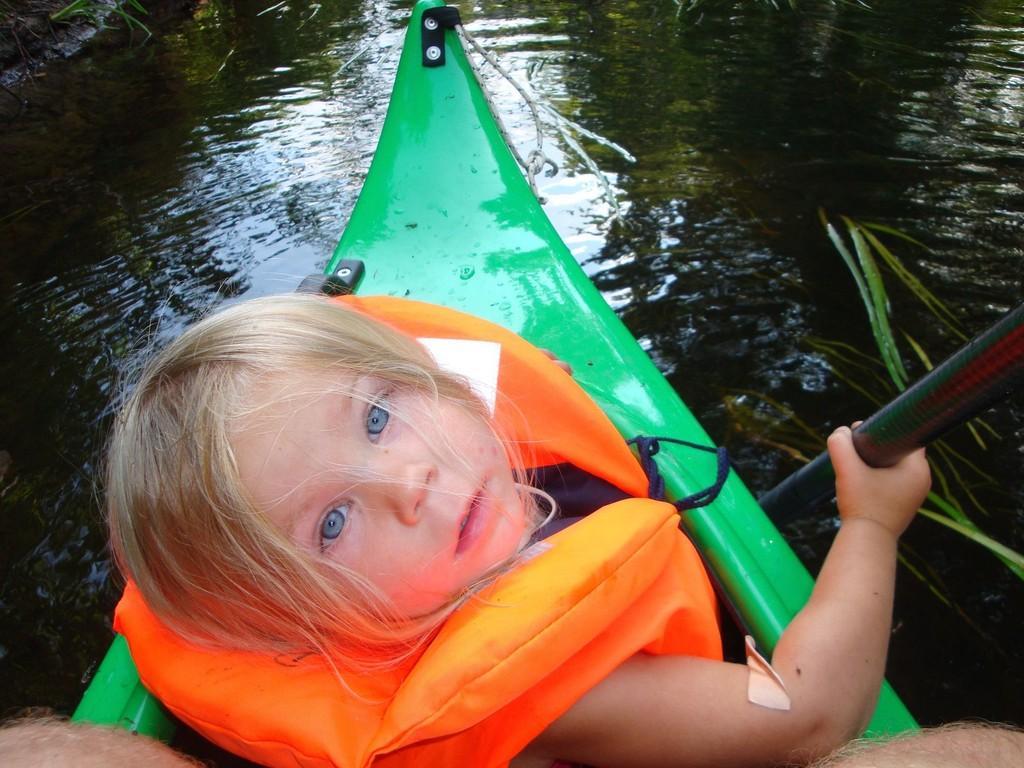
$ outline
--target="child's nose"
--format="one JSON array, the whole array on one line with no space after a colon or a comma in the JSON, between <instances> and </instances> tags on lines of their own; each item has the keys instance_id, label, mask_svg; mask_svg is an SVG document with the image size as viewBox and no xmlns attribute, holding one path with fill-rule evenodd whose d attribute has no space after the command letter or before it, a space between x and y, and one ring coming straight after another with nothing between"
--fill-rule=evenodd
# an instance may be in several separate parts
<instances>
[{"instance_id":1,"label":"child's nose","mask_svg":"<svg viewBox=\"0 0 1024 768\"><path fill-rule=\"evenodd\" d=\"M396 484L394 504L395 514L402 523L408 525L414 525L418 523L422 512L423 504L430 491L430 485L435 480L436 470L433 465L425 464L408 464L403 469Z\"/></svg>"}]
</instances>

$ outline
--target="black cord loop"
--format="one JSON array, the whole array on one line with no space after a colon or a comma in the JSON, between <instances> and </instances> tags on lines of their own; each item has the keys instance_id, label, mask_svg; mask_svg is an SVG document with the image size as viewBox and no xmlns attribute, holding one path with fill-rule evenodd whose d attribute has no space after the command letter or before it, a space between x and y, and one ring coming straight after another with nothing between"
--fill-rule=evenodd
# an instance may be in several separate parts
<instances>
[{"instance_id":1,"label":"black cord loop","mask_svg":"<svg viewBox=\"0 0 1024 768\"><path fill-rule=\"evenodd\" d=\"M674 506L681 512L710 504L717 498L728 476L731 464L727 451L724 447L711 447L668 437L638 436L626 442L637 447L640 463L649 481L648 495L653 499L666 500L665 484L654 458L661 449L661 441L716 454L717 460L716 478L714 483L703 489L673 502Z\"/></svg>"}]
</instances>

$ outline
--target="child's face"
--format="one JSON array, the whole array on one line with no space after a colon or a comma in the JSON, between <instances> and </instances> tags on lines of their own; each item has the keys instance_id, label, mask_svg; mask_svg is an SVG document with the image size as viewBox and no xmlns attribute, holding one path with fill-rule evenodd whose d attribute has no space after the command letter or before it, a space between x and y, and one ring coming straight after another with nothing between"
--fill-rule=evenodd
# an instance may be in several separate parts
<instances>
[{"instance_id":1,"label":"child's face","mask_svg":"<svg viewBox=\"0 0 1024 768\"><path fill-rule=\"evenodd\" d=\"M319 376L299 372L276 376L253 391L254 411L233 434L232 443L243 484L263 511L301 547L335 560L366 577L391 597L398 609L408 616L425 615L514 553L527 535L525 513L503 448L487 428L458 405L434 402L425 395L400 391L374 377Z\"/></svg>"}]
</instances>

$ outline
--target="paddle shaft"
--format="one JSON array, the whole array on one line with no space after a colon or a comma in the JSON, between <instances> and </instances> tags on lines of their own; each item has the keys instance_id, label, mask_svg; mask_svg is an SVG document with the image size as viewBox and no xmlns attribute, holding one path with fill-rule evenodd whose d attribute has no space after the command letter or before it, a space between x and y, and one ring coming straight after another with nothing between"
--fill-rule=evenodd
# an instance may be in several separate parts
<instances>
[{"instance_id":1,"label":"paddle shaft","mask_svg":"<svg viewBox=\"0 0 1024 768\"><path fill-rule=\"evenodd\" d=\"M877 467L891 466L915 449L926 445L1007 396L1024 382L1024 305L1020 305L951 356L891 402L862 423L853 433L854 445L864 462ZM800 517L834 493L834 472L829 455L825 452L762 496L759 501L766 514L778 525Z\"/></svg>"}]
</instances>

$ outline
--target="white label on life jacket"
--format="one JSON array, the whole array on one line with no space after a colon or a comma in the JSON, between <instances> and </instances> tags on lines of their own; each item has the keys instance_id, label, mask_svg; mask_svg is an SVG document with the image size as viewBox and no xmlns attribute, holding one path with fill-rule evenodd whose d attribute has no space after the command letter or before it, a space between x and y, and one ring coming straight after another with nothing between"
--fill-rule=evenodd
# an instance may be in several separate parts
<instances>
[{"instance_id":1,"label":"white label on life jacket","mask_svg":"<svg viewBox=\"0 0 1024 768\"><path fill-rule=\"evenodd\" d=\"M501 348L500 344L496 342L474 340L431 338L419 338L418 340L427 350L441 369L466 379L471 389L486 405L490 414L494 414L497 395L497 385Z\"/></svg>"}]
</instances>

